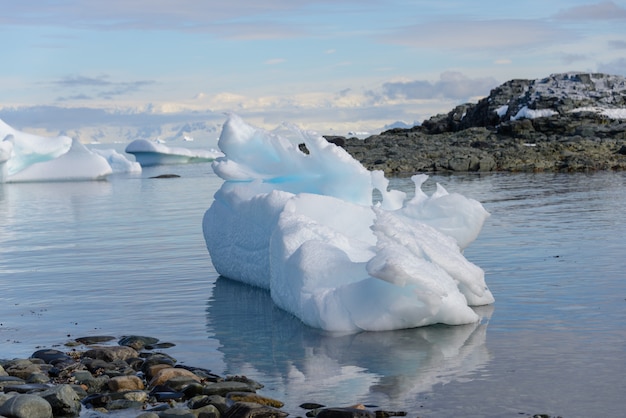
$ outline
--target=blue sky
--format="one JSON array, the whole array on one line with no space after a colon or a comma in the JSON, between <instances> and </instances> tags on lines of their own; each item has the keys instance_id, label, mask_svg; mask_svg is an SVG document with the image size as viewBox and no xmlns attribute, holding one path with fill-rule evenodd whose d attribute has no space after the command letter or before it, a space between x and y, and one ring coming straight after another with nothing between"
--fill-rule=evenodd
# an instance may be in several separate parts
<instances>
[{"instance_id":1,"label":"blue sky","mask_svg":"<svg viewBox=\"0 0 626 418\"><path fill-rule=\"evenodd\" d=\"M0 118L19 128L56 122L77 125L122 122L114 116L124 115L124 124L173 120L223 119L223 112L235 111L254 124L271 127L285 120L326 134L329 130L373 130L398 120L412 123L449 110L456 104L479 99L499 84L514 78L540 78L556 72L587 71L626 75L626 1L560 0L493 1L417 0L266 0L260 3L247 0L0 0L0 47L3 57L0 67ZM36 109L37 120L28 120Z\"/></svg>"}]
</instances>

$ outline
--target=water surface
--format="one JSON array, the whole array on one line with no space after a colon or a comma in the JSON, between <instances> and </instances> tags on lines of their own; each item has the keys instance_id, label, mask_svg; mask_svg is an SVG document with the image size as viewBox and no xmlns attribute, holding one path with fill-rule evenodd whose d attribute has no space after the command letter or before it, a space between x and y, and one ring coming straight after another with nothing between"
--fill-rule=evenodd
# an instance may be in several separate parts
<instances>
[{"instance_id":1,"label":"water surface","mask_svg":"<svg viewBox=\"0 0 626 418\"><path fill-rule=\"evenodd\" d=\"M626 367L626 224L623 214L626 203L626 175L621 173L573 174L509 174L433 176L425 186L431 191L435 181L482 202L491 215L477 241L466 250L466 257L483 268L497 303L478 309L482 322L459 327L439 326L389 332L334 336L307 327L273 305L267 292L218 277L213 268L202 237L201 220L221 182L206 163L145 169L142 175L115 176L104 182L9 184L0 185L0 358L25 357L40 347L58 346L77 336L143 334L177 344L166 351L184 363L208 368L219 374L244 374L267 385L260 393L282 399L291 415L303 415L298 406L303 400L343 407L360 401L425 417L513 417L543 413L566 417L620 416L626 408L623 390ZM394 179L391 185L410 191L413 185L405 179ZM149 179L153 174L180 173L181 179Z\"/></svg>"}]
</instances>

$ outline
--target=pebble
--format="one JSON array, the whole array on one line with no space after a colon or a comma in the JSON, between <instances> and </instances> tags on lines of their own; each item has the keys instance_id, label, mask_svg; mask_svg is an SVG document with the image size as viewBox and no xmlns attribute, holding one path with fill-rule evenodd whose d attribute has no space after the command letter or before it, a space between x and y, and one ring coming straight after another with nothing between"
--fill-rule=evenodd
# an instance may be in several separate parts
<instances>
[{"instance_id":1,"label":"pebble","mask_svg":"<svg viewBox=\"0 0 626 418\"><path fill-rule=\"evenodd\" d=\"M95 345L109 343L117 338L106 336L80 337L68 344L72 349L68 352L51 349L38 350L26 359L0 360L0 417L17 418L44 418L94 416L104 416L113 411L118 414L122 411L124 417L149 418L246 418L285 417L290 414L280 409L285 405L282 401L266 397L255 393L264 386L244 376L217 376L207 369L176 365L176 359L162 352L151 352L155 348L163 349L175 345L171 343L161 343L157 338L133 335L120 338L115 345ZM386 417L402 414L397 412L373 411L360 405L347 408L330 408L314 403L302 403L302 416L337 417ZM76 348L81 345L85 347L83 352ZM85 415L85 411L92 411L93 415Z\"/></svg>"}]
</instances>

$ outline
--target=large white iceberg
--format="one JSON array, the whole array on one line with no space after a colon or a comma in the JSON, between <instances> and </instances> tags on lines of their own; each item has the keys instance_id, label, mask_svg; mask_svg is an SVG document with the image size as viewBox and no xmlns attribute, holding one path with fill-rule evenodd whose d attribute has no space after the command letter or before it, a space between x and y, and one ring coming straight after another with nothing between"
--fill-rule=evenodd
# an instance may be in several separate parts
<instances>
[{"instance_id":1,"label":"large white iceberg","mask_svg":"<svg viewBox=\"0 0 626 418\"><path fill-rule=\"evenodd\" d=\"M134 155L137 162L143 166L147 166L204 162L209 162L223 155L220 151L210 150L191 149L180 147L170 147L156 142L142 139L132 141L126 148L125 152Z\"/></svg>"},{"instance_id":2,"label":"large white iceberg","mask_svg":"<svg viewBox=\"0 0 626 418\"><path fill-rule=\"evenodd\" d=\"M43 137L16 130L0 120L0 171L0 183L7 182L62 181L95 180L102 179L112 173L112 169L106 159L90 151L78 141L67 136L49 137Z\"/></svg>"},{"instance_id":3,"label":"large white iceberg","mask_svg":"<svg viewBox=\"0 0 626 418\"><path fill-rule=\"evenodd\" d=\"M370 172L344 150L314 133L292 129L291 135L281 135L252 127L233 114L224 125L218 144L225 156L214 160L213 169L225 181L203 219L203 229L207 247L216 270L223 276L267 289L275 303L310 326L340 332L376 331L416 327L437 323L456 325L476 322L480 318L469 306L490 304L495 300L485 283L483 271L464 257L461 251L476 238L489 214L479 202L455 193L448 194L441 186L429 197L420 189L427 175L414 176L415 196L408 201L404 192L388 189L388 180L378 171ZM373 189L379 190L383 200L373 204ZM307 149L303 152L299 146L302 142Z\"/></svg>"}]
</instances>

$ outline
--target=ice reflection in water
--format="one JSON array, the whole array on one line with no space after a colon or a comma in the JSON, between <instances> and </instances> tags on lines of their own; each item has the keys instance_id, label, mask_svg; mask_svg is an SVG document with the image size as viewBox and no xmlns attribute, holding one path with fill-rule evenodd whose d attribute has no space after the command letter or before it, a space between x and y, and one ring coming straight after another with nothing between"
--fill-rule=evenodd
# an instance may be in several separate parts
<instances>
[{"instance_id":1,"label":"ice reflection in water","mask_svg":"<svg viewBox=\"0 0 626 418\"><path fill-rule=\"evenodd\" d=\"M435 326L388 332L366 332L349 335L334 335L305 326L295 317L275 307L268 292L221 277L217 281L207 309L207 329L219 342L228 370L233 373L245 372L271 380L275 395L284 393L291 399L340 406L347 406L356 402L374 403L387 408L402 408L414 402L416 394L432 390L434 385L465 378L488 363L489 357L485 344L486 323L458 326ZM488 316L492 307L484 307L480 314Z\"/></svg>"}]
</instances>

